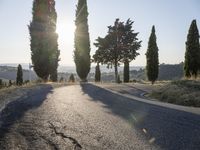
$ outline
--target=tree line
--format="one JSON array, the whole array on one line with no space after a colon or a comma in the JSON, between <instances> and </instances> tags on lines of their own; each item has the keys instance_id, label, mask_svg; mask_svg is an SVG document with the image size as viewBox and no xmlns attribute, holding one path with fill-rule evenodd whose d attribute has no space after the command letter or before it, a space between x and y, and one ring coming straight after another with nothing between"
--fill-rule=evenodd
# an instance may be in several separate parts
<instances>
[{"instance_id":1,"label":"tree line","mask_svg":"<svg viewBox=\"0 0 200 150\"><path fill-rule=\"evenodd\" d=\"M87 0L79 0L76 8L75 23L76 26L74 40L74 60L76 67L76 71L81 80L85 82L90 71L91 63L96 63L95 80L97 82L101 81L101 76L100 65L106 65L110 68L114 67L115 73L115 81L119 82L120 78L118 74L118 66L122 63L124 66L124 82L129 82L129 64L138 56L142 41L138 39L139 32L135 32L133 28L133 21L129 19L125 22L116 19L113 25L108 26L108 31L106 36L97 38L94 44L97 49L91 59L90 52L90 42L88 22L88 14ZM49 78L53 81L57 81L57 69L59 60L60 52L58 48L56 28L57 14L55 8L55 0L33 0L33 17L29 27L31 45L30 43L33 67L37 75L45 81ZM193 20L188 33L186 44L186 48L184 66L185 77L190 78L192 77L197 78L198 74L200 71L200 57L199 34L198 29L196 24L196 20ZM155 28L153 24L149 40L146 55L146 74L149 81L153 84L157 80L159 72L159 50L157 44L157 40Z\"/></svg>"}]
</instances>

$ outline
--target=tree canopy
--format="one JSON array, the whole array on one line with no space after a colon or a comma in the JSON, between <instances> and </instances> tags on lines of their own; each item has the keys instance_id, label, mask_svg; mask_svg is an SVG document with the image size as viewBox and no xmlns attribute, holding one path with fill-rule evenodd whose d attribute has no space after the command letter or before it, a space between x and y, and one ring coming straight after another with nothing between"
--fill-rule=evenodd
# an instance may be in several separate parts
<instances>
[{"instance_id":1,"label":"tree canopy","mask_svg":"<svg viewBox=\"0 0 200 150\"><path fill-rule=\"evenodd\" d=\"M198 74L198 71L200 71L200 49L199 36L199 32L197 27L196 20L193 20L189 29L189 31L187 37L186 46L185 59L184 68L185 76L188 77L194 76L196 78Z\"/></svg>"},{"instance_id":2,"label":"tree canopy","mask_svg":"<svg viewBox=\"0 0 200 150\"><path fill-rule=\"evenodd\" d=\"M33 3L32 20L29 26L30 37L31 57L34 69L37 75L44 80L48 80L49 74L52 81L57 81L57 70L59 59L60 51L58 50L58 46L57 42L58 36L56 32L55 33L56 29L57 15L55 9L55 1L53 0L34 0Z\"/></svg>"},{"instance_id":3,"label":"tree canopy","mask_svg":"<svg viewBox=\"0 0 200 150\"><path fill-rule=\"evenodd\" d=\"M148 80L152 82L153 85L156 80L157 80L159 71L159 65L158 50L159 50L157 44L155 30L155 26L153 26L152 29L148 44L148 46L146 54L147 63L146 66L147 76Z\"/></svg>"},{"instance_id":4,"label":"tree canopy","mask_svg":"<svg viewBox=\"0 0 200 150\"><path fill-rule=\"evenodd\" d=\"M99 37L98 38L94 44L97 48L98 48L93 56L93 61L98 63L105 64L110 68L110 67L114 66L115 70L115 79L117 83L118 72L117 68L121 61L123 63L132 61L139 53L137 52L141 46L141 41L138 41L137 37L138 33L134 33L134 31L132 28L133 23L134 22L129 19L125 22L127 23L122 22L118 19L116 19L113 26L108 26L108 31L107 35L103 38ZM129 66L128 69L129 71Z\"/></svg>"},{"instance_id":5,"label":"tree canopy","mask_svg":"<svg viewBox=\"0 0 200 150\"><path fill-rule=\"evenodd\" d=\"M85 0L79 0L78 3L76 12L76 16L75 25L76 25L75 36L74 43L75 41L74 59L76 66L76 70L78 75L82 81L87 81L87 76L90 70L90 41L88 29L88 16L87 1Z\"/></svg>"}]
</instances>

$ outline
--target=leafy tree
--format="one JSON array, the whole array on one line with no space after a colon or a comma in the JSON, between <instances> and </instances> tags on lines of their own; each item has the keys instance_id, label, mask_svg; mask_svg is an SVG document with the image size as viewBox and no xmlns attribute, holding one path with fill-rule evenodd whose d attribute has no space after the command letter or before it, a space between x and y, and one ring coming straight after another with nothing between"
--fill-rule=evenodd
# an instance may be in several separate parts
<instances>
[{"instance_id":1,"label":"leafy tree","mask_svg":"<svg viewBox=\"0 0 200 150\"><path fill-rule=\"evenodd\" d=\"M49 74L52 81L56 81L57 79L57 70L60 52L58 48L57 40L58 36L55 32L56 31L56 27L57 15L55 9L55 1L53 0L34 0L33 3L33 12L32 10L33 17L31 22L29 26L30 38L31 36L30 40L31 44L30 43L31 51L31 57L34 69L37 75L44 80L48 80Z\"/></svg>"},{"instance_id":2,"label":"leafy tree","mask_svg":"<svg viewBox=\"0 0 200 150\"><path fill-rule=\"evenodd\" d=\"M118 81L118 67L121 61L125 64L126 76L125 74L126 79L125 81L129 80L129 78L127 74L129 74L129 62L133 60L138 55L137 51L140 47L141 41L138 41L137 37L138 33L133 33L132 26L133 23L129 18L125 24L123 23L125 22L120 22L119 19L116 19L114 25L108 27L108 34L103 38L99 37L94 44L97 48L98 48L96 52L93 56L94 62L98 62L103 64L107 64L108 68L114 66L115 70L115 78L116 84Z\"/></svg>"},{"instance_id":3,"label":"leafy tree","mask_svg":"<svg viewBox=\"0 0 200 150\"><path fill-rule=\"evenodd\" d=\"M115 80L117 84L118 82L118 70L119 62L122 58L122 49L121 45L123 26L123 22L120 22L119 19L116 19L114 25L112 26L108 26L108 34L103 38L101 38L99 37L94 44L98 49L93 57L95 62L99 62L103 64L107 64L108 68L112 67L114 64L115 74Z\"/></svg>"},{"instance_id":4,"label":"leafy tree","mask_svg":"<svg viewBox=\"0 0 200 150\"><path fill-rule=\"evenodd\" d=\"M71 74L69 78L69 82L75 82L75 79L73 74Z\"/></svg>"},{"instance_id":5,"label":"leafy tree","mask_svg":"<svg viewBox=\"0 0 200 150\"><path fill-rule=\"evenodd\" d=\"M17 70L16 84L19 86L21 86L23 83L23 72L22 67L19 63Z\"/></svg>"},{"instance_id":6,"label":"leafy tree","mask_svg":"<svg viewBox=\"0 0 200 150\"><path fill-rule=\"evenodd\" d=\"M152 85L157 80L159 71L159 66L158 49L156 40L155 27L154 25L152 28L152 29L148 44L148 48L146 54L147 63L146 67L147 75L148 80L151 81Z\"/></svg>"},{"instance_id":7,"label":"leafy tree","mask_svg":"<svg viewBox=\"0 0 200 150\"><path fill-rule=\"evenodd\" d=\"M74 38L75 44L74 59L76 66L76 70L78 75L82 81L87 81L87 77L90 70L90 41L88 29L88 16L87 1L85 0L79 0L78 3L76 13L76 18L75 23L76 27L75 34L75 40Z\"/></svg>"},{"instance_id":8,"label":"leafy tree","mask_svg":"<svg viewBox=\"0 0 200 150\"><path fill-rule=\"evenodd\" d=\"M140 49L142 41L138 41L138 39L137 37L139 33L134 33L134 29L133 31L132 26L134 22L129 19L128 19L125 24L124 27L122 37L122 45L123 52L122 54L123 56L121 61L124 63L124 82L129 82L129 63L136 58L139 54L137 51Z\"/></svg>"},{"instance_id":9,"label":"leafy tree","mask_svg":"<svg viewBox=\"0 0 200 150\"><path fill-rule=\"evenodd\" d=\"M97 65L95 69L95 82L100 82L101 80L101 73L99 63L97 63Z\"/></svg>"},{"instance_id":10,"label":"leafy tree","mask_svg":"<svg viewBox=\"0 0 200 150\"><path fill-rule=\"evenodd\" d=\"M196 78L198 74L198 71L200 71L200 49L199 36L199 32L197 27L196 20L193 20L189 29L189 31L187 37L186 46L185 59L184 68L185 76L188 77L194 76Z\"/></svg>"}]
</instances>

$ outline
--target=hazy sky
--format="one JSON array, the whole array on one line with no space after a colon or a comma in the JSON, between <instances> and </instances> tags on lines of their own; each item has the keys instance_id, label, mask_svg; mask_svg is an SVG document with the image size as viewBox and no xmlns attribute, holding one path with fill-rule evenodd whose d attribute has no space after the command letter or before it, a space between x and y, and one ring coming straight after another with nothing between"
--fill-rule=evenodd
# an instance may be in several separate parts
<instances>
[{"instance_id":1,"label":"hazy sky","mask_svg":"<svg viewBox=\"0 0 200 150\"><path fill-rule=\"evenodd\" d=\"M148 40L151 30L153 24L156 28L157 42L159 49L160 63L178 63L184 60L185 44L186 38L190 24L193 19L197 19L198 26L200 30L200 0L88 0L89 20L89 26L91 41L91 56L94 52L95 48L93 45L95 39L99 36L105 36L107 30L107 26L113 24L116 18L120 18L121 20L125 21L129 18L134 21L135 21L133 26L136 32L139 32L139 39L143 41L142 46L140 50L140 54L132 64L133 65L141 66L146 64L145 55ZM30 58L29 33L27 25L29 24L32 18L32 0L0 0L0 21L1 19L0 28L0 63L27 63L31 62ZM77 0L56 0L56 7L58 18L57 31L59 35L59 48L61 51L61 60L60 64L63 65L63 64L72 66L74 65L73 58L73 41L75 13Z\"/></svg>"}]
</instances>

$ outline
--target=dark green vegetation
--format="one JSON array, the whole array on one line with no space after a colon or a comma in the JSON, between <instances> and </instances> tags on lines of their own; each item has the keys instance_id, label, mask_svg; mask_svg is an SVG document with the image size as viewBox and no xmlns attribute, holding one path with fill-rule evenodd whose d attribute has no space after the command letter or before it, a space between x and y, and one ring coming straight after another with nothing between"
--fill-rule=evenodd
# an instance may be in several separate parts
<instances>
[{"instance_id":1,"label":"dark green vegetation","mask_svg":"<svg viewBox=\"0 0 200 150\"><path fill-rule=\"evenodd\" d=\"M4 85L3 84L3 80L1 78L0 80L0 90Z\"/></svg>"},{"instance_id":2,"label":"dark green vegetation","mask_svg":"<svg viewBox=\"0 0 200 150\"><path fill-rule=\"evenodd\" d=\"M57 70L59 59L60 51L58 50L58 46L57 42L58 36L56 32L55 33L56 29L57 16L55 8L55 1L53 0L34 0L33 3L32 20L29 26L30 38L31 53L31 57L34 69L37 75L45 81L47 81L50 74L50 79L53 81L57 81Z\"/></svg>"},{"instance_id":3,"label":"dark green vegetation","mask_svg":"<svg viewBox=\"0 0 200 150\"><path fill-rule=\"evenodd\" d=\"M199 32L197 27L196 20L193 20L189 29L189 31L187 37L186 45L185 60L184 70L185 72L185 76L189 78L192 77L197 78L198 73L200 70L200 49L199 36Z\"/></svg>"},{"instance_id":4,"label":"dark green vegetation","mask_svg":"<svg viewBox=\"0 0 200 150\"><path fill-rule=\"evenodd\" d=\"M76 66L76 70L78 75L82 81L87 81L87 76L90 70L90 41L88 29L88 16L87 1L85 0L79 0L78 3L76 13L76 18L75 23L76 27L75 34L75 38L74 40L75 44L74 59Z\"/></svg>"},{"instance_id":5,"label":"dark green vegetation","mask_svg":"<svg viewBox=\"0 0 200 150\"><path fill-rule=\"evenodd\" d=\"M23 83L23 72L22 67L19 63L17 71L16 84L16 85L21 86Z\"/></svg>"},{"instance_id":6,"label":"dark green vegetation","mask_svg":"<svg viewBox=\"0 0 200 150\"><path fill-rule=\"evenodd\" d=\"M95 68L95 82L100 82L101 80L101 73L99 63L97 63L97 66Z\"/></svg>"},{"instance_id":7,"label":"dark green vegetation","mask_svg":"<svg viewBox=\"0 0 200 150\"><path fill-rule=\"evenodd\" d=\"M129 62L124 62L124 68L123 72L124 76L124 83L128 83L130 79L130 73L129 66Z\"/></svg>"},{"instance_id":8,"label":"dark green vegetation","mask_svg":"<svg viewBox=\"0 0 200 150\"><path fill-rule=\"evenodd\" d=\"M115 81L118 82L118 67L120 63L124 63L125 69L124 67L124 72L125 76L124 77L124 81L127 82L129 81L129 63L136 58L137 55L139 55L138 51L141 46L141 41L138 41L138 33L134 33L134 31L132 28L133 23L134 22L129 19L125 22L127 23L122 22L118 19L116 19L113 26L108 26L108 33L104 38L98 37L98 38L94 44L97 48L96 52L93 57L93 61L97 63L105 64L109 67L107 68L114 66L115 70Z\"/></svg>"},{"instance_id":9,"label":"dark green vegetation","mask_svg":"<svg viewBox=\"0 0 200 150\"><path fill-rule=\"evenodd\" d=\"M149 81L151 81L152 85L157 80L159 71L159 66L158 49L156 39L155 28L153 25L152 29L148 44L148 48L146 54L147 63L146 66L147 77Z\"/></svg>"},{"instance_id":10,"label":"dark green vegetation","mask_svg":"<svg viewBox=\"0 0 200 150\"><path fill-rule=\"evenodd\" d=\"M69 78L69 82L75 82L75 78L73 74L71 74Z\"/></svg>"},{"instance_id":11,"label":"dark green vegetation","mask_svg":"<svg viewBox=\"0 0 200 150\"><path fill-rule=\"evenodd\" d=\"M200 81L188 80L180 80L178 81L174 81L168 84L163 86L157 90L153 91L153 92L150 96L164 102L172 103L180 105L191 106L200 107Z\"/></svg>"}]
</instances>

